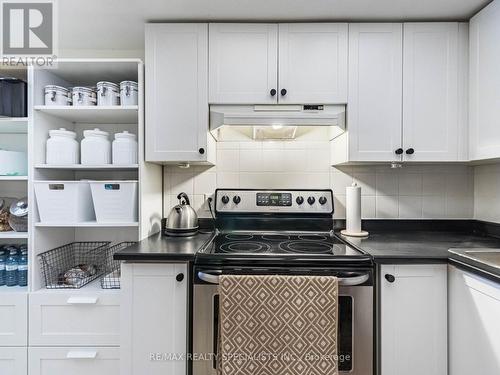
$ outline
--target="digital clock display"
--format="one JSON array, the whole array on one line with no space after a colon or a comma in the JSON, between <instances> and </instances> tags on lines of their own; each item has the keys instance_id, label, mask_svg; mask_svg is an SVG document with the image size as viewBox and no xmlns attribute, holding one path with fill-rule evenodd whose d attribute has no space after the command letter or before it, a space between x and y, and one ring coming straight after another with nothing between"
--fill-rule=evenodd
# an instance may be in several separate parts
<instances>
[{"instance_id":1,"label":"digital clock display","mask_svg":"<svg viewBox=\"0 0 500 375\"><path fill-rule=\"evenodd\" d=\"M257 206L292 206L292 193L257 193L256 200Z\"/></svg>"}]
</instances>

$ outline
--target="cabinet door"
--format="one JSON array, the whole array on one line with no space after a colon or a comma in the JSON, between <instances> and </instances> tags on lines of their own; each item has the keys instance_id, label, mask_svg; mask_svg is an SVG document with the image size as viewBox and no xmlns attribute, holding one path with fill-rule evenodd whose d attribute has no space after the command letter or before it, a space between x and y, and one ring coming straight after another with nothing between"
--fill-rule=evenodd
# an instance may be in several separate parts
<instances>
[{"instance_id":1,"label":"cabinet door","mask_svg":"<svg viewBox=\"0 0 500 375\"><path fill-rule=\"evenodd\" d=\"M402 117L402 24L349 24L349 84L348 115L349 161L401 161L401 155L396 154L396 150L401 147Z\"/></svg>"},{"instance_id":2,"label":"cabinet door","mask_svg":"<svg viewBox=\"0 0 500 375\"><path fill-rule=\"evenodd\" d=\"M26 347L0 347L0 374L5 375L27 375L28 372L27 367L28 366L27 349Z\"/></svg>"},{"instance_id":3,"label":"cabinet door","mask_svg":"<svg viewBox=\"0 0 500 375\"><path fill-rule=\"evenodd\" d=\"M120 375L120 364L119 349L110 347L29 347L29 375L97 375Z\"/></svg>"},{"instance_id":4,"label":"cabinet door","mask_svg":"<svg viewBox=\"0 0 500 375\"><path fill-rule=\"evenodd\" d=\"M348 56L348 26L344 23L296 23L292 24L279 24L279 102L289 104L324 104L347 103L347 84L348 74L347 70Z\"/></svg>"},{"instance_id":5,"label":"cabinet door","mask_svg":"<svg viewBox=\"0 0 500 375\"><path fill-rule=\"evenodd\" d=\"M477 160L500 157L500 127L497 122L500 117L500 51L498 47L500 43L500 2L494 1L471 19L470 24L470 144L471 160Z\"/></svg>"},{"instance_id":6,"label":"cabinet door","mask_svg":"<svg viewBox=\"0 0 500 375\"><path fill-rule=\"evenodd\" d=\"M458 161L458 150L460 126L458 121L459 105L458 95L459 57L458 40L459 28L458 23L410 23L404 24L403 63L403 136L404 160L411 161Z\"/></svg>"},{"instance_id":7,"label":"cabinet door","mask_svg":"<svg viewBox=\"0 0 500 375\"><path fill-rule=\"evenodd\" d=\"M277 102L277 93L272 94L271 90L277 90L278 42L278 26L274 24L209 24L209 31L210 46L209 55L209 103L226 104L272 104Z\"/></svg>"},{"instance_id":8,"label":"cabinet door","mask_svg":"<svg viewBox=\"0 0 500 375\"><path fill-rule=\"evenodd\" d=\"M499 322L500 312L500 284L461 270L453 266L449 266L449 352L450 374L457 375L468 375L472 374L493 375L500 374L500 326Z\"/></svg>"},{"instance_id":9,"label":"cabinet door","mask_svg":"<svg viewBox=\"0 0 500 375\"><path fill-rule=\"evenodd\" d=\"M28 295L26 292L6 291L0 296L0 346L26 346L28 338Z\"/></svg>"},{"instance_id":10,"label":"cabinet door","mask_svg":"<svg viewBox=\"0 0 500 375\"><path fill-rule=\"evenodd\" d=\"M168 354L185 355L187 351L188 317L188 277L187 264L123 264L121 286L122 290L121 337L121 375L140 375L144 374L153 375L173 374L180 375L186 374L186 358L169 358L162 356ZM183 279L179 281L175 277L183 273Z\"/></svg>"},{"instance_id":11,"label":"cabinet door","mask_svg":"<svg viewBox=\"0 0 500 375\"><path fill-rule=\"evenodd\" d=\"M386 375L443 375L447 374L447 265L382 265L380 269L380 315L381 354L381 374ZM393 282L386 280L386 274L391 281L391 276L395 277Z\"/></svg>"},{"instance_id":12,"label":"cabinet door","mask_svg":"<svg viewBox=\"0 0 500 375\"><path fill-rule=\"evenodd\" d=\"M193 24L146 24L145 50L146 60L146 132L146 161L183 162L207 161L208 104L208 24Z\"/></svg>"}]
</instances>

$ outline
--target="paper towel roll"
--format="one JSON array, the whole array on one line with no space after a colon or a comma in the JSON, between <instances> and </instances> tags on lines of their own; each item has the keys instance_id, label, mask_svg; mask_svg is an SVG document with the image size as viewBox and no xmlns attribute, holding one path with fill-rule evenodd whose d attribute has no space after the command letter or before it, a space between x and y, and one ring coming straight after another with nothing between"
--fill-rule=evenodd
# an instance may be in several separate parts
<instances>
[{"instance_id":1,"label":"paper towel roll","mask_svg":"<svg viewBox=\"0 0 500 375\"><path fill-rule=\"evenodd\" d=\"M357 233L361 232L361 187L354 183L350 187L346 187L346 231L350 233Z\"/></svg>"}]
</instances>

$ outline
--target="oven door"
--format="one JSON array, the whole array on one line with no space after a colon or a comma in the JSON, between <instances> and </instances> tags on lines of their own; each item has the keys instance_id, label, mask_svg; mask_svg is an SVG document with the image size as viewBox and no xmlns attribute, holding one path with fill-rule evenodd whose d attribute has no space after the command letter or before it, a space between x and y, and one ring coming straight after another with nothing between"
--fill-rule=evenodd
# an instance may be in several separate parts
<instances>
[{"instance_id":1,"label":"oven door","mask_svg":"<svg viewBox=\"0 0 500 375\"><path fill-rule=\"evenodd\" d=\"M373 282L365 282L359 285L344 286L340 283L339 292L339 315L338 344L339 370L340 374L365 375L373 375ZM193 375L216 375L219 319L219 302L218 289L215 278L210 282L200 280L196 271L195 274L194 296L193 311Z\"/></svg>"}]
</instances>

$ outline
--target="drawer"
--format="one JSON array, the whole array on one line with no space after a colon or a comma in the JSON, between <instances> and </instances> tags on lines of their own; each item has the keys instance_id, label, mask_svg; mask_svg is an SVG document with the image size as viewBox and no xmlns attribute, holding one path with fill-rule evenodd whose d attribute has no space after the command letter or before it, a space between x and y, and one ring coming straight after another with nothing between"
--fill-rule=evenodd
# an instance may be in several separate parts
<instances>
[{"instance_id":1,"label":"drawer","mask_svg":"<svg viewBox=\"0 0 500 375\"><path fill-rule=\"evenodd\" d=\"M17 292L5 291L0 294L0 346L27 346L28 314L28 295L24 292Z\"/></svg>"},{"instance_id":2,"label":"drawer","mask_svg":"<svg viewBox=\"0 0 500 375\"><path fill-rule=\"evenodd\" d=\"M119 375L119 348L89 347L42 347L35 348L31 347L28 350L28 360L29 374L34 375Z\"/></svg>"},{"instance_id":3,"label":"drawer","mask_svg":"<svg viewBox=\"0 0 500 375\"><path fill-rule=\"evenodd\" d=\"M119 304L120 296L119 291L105 292L97 290L94 294L80 291L73 292L57 291L34 293L30 295L29 304L29 346L119 346L119 325L120 309Z\"/></svg>"},{"instance_id":4,"label":"drawer","mask_svg":"<svg viewBox=\"0 0 500 375\"><path fill-rule=\"evenodd\" d=\"M27 375L28 358L27 347L0 347L0 374L5 375Z\"/></svg>"}]
</instances>

